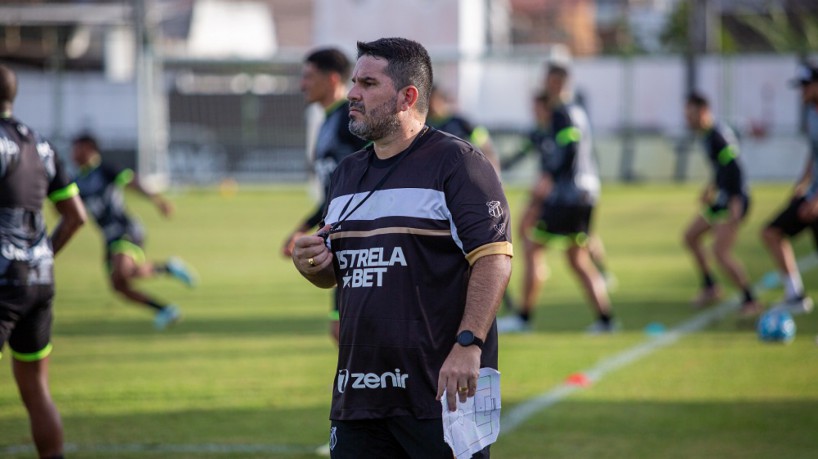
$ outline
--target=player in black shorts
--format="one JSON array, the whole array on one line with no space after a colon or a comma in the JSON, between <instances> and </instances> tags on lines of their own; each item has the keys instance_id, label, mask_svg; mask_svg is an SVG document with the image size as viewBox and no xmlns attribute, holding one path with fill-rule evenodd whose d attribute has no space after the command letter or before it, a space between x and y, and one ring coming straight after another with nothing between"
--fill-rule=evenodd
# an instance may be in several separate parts
<instances>
[{"instance_id":1,"label":"player in black shorts","mask_svg":"<svg viewBox=\"0 0 818 459\"><path fill-rule=\"evenodd\" d=\"M729 128L714 121L707 99L700 94L694 93L687 97L685 111L686 120L689 128L702 134L708 161L713 171L713 178L704 189L700 199L704 209L688 226L684 234L684 245L691 251L702 279L701 291L693 301L694 306L701 307L709 305L720 297L721 291L714 279L709 262L702 246L702 238L711 231L714 237L713 254L717 262L724 270L732 281L743 293L741 316L752 316L761 311L761 305L757 302L747 275L742 265L732 254L732 248L737 238L740 225L746 215L749 205L748 187L738 157L739 153L737 139Z\"/></svg>"},{"instance_id":2,"label":"player in black shorts","mask_svg":"<svg viewBox=\"0 0 818 459\"><path fill-rule=\"evenodd\" d=\"M338 287L341 298L341 328L337 371L332 400L331 455L334 459L359 458L401 458L452 459L452 451L443 440L443 409L454 411L458 400L463 403L476 394L480 368L497 368L498 343L494 318L511 271L511 247L508 205L495 170L485 156L470 143L425 125L433 68L427 52L419 43L399 38L388 38L358 45L358 58L349 92L351 131L374 144L346 159L333 175L324 227L319 234L298 238L293 253L293 264L305 278L320 288ZM473 458L489 458L489 446L477 451Z\"/></svg>"},{"instance_id":3,"label":"player in black shorts","mask_svg":"<svg viewBox=\"0 0 818 459\"><path fill-rule=\"evenodd\" d=\"M809 151L807 162L786 208L773 219L762 231L762 239L778 269L785 292L785 298L773 307L783 308L794 314L802 314L811 312L814 306L813 301L806 293L790 240L807 228L812 232L816 246L818 246L818 67L813 64L806 64L801 67L798 77L790 84L800 89L802 100L805 105L807 136Z\"/></svg>"},{"instance_id":4,"label":"player in black shorts","mask_svg":"<svg viewBox=\"0 0 818 459\"><path fill-rule=\"evenodd\" d=\"M168 274L190 287L196 285L196 277L180 258L172 257L162 264L148 261L143 248L144 240L144 231L141 224L128 214L125 207L123 188L128 186L151 200L165 217L169 217L173 210L172 204L158 194L152 193L145 189L131 169L113 166L103 162L96 139L89 135L81 135L73 140L73 158L80 170L76 180L82 199L101 231L105 242L106 260L110 281L114 290L130 301L147 307L154 312L154 325L159 331L180 320L181 312L178 306L162 301L137 289L134 284L134 280L150 278L158 274Z\"/></svg>"},{"instance_id":5,"label":"player in black shorts","mask_svg":"<svg viewBox=\"0 0 818 459\"><path fill-rule=\"evenodd\" d=\"M11 352L14 376L29 417L32 435L40 458L62 459L63 445L63 431L59 414L50 394L48 379L48 363L51 346L52 303L54 295L53 258L87 219L75 184L69 182L57 155L49 143L12 116L12 107L17 91L16 75L8 68L0 64L0 351L7 341ZM49 238L41 208L46 198L54 204L61 217Z\"/></svg>"},{"instance_id":6,"label":"player in black shorts","mask_svg":"<svg viewBox=\"0 0 818 459\"><path fill-rule=\"evenodd\" d=\"M593 145L589 122L584 111L576 105L563 103L562 98L543 93L534 101L539 123L547 127L547 134L539 139L541 172L530 194L530 199L520 225L523 237L525 266L521 309L515 314L498 319L498 330L502 333L524 332L529 330L534 307L546 275L545 266L540 262L546 247L558 247L564 249L570 265L591 303L596 319L588 328L589 333L610 333L616 331L618 325L614 320L607 288L604 278L593 262L590 247L590 235L593 210L599 197L601 186L593 154Z\"/></svg>"},{"instance_id":7,"label":"player in black shorts","mask_svg":"<svg viewBox=\"0 0 818 459\"><path fill-rule=\"evenodd\" d=\"M283 255L290 258L295 239L316 228L322 220L331 176L338 164L351 154L363 148L367 143L349 132L348 102L346 98L346 83L350 77L351 63L343 52L334 48L325 48L311 52L305 59L302 71L301 88L307 103L317 103L324 109L325 117L317 135L314 148L313 171L321 187L321 201L309 215L288 235L282 248ZM333 308L330 314L330 333L337 344L338 339L339 318L337 292L334 290L332 297Z\"/></svg>"}]
</instances>

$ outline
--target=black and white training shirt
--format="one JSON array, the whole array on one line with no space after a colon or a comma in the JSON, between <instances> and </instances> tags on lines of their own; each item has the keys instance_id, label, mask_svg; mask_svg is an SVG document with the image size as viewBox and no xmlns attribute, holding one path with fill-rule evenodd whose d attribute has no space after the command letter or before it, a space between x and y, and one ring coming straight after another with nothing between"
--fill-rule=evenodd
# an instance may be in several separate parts
<instances>
[{"instance_id":1,"label":"black and white training shirt","mask_svg":"<svg viewBox=\"0 0 818 459\"><path fill-rule=\"evenodd\" d=\"M43 203L47 198L54 203L69 199L78 193L76 185L68 180L58 156L50 144L24 124L11 117L0 117L0 286L45 285L53 283L53 254L42 212Z\"/></svg>"},{"instance_id":2,"label":"black and white training shirt","mask_svg":"<svg viewBox=\"0 0 818 459\"><path fill-rule=\"evenodd\" d=\"M467 142L432 128L417 141L414 150L380 161L370 147L347 158L333 175L325 224L342 223L330 234L329 244L334 256L334 264L340 298L341 329L338 364L330 418L336 420L356 420L411 415L421 419L441 418L441 405L435 399L439 370L452 348L464 310L471 265L480 257L493 254L512 255L509 208L497 175L484 155ZM497 367L497 328L492 327L482 351L481 367ZM397 161L401 161L386 182L347 219L343 219L375 186Z\"/></svg>"}]
</instances>

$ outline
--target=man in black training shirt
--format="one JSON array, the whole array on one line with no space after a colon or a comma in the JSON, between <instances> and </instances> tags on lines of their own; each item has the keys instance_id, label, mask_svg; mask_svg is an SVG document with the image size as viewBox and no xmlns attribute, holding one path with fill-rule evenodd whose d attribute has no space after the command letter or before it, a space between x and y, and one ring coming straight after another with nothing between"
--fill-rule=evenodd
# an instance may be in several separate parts
<instances>
[{"instance_id":1,"label":"man in black training shirt","mask_svg":"<svg viewBox=\"0 0 818 459\"><path fill-rule=\"evenodd\" d=\"M63 431L60 416L50 394L48 379L48 364L51 345L52 302L54 296L53 259L86 220L86 215L75 184L68 180L56 153L48 142L12 116L12 107L17 91L16 75L8 68L0 64L0 351L7 340L11 351L13 372L30 420L30 428L40 458L62 459ZM47 197L54 204L61 217L49 238L41 208Z\"/></svg>"},{"instance_id":2,"label":"man in black training shirt","mask_svg":"<svg viewBox=\"0 0 818 459\"><path fill-rule=\"evenodd\" d=\"M474 395L480 367L497 368L497 338L494 316L510 275L512 253L508 206L496 173L486 157L469 143L425 125L432 82L432 67L428 54L420 44L399 37L358 44L358 57L350 92L350 131L374 144L346 159L333 174L325 225L317 235L298 238L292 258L296 267L311 283L326 289L337 285L341 296L339 357L332 402L331 454L333 458L386 457L452 458L452 452L443 439L440 399L445 388L447 409L454 411L457 397L462 401ZM474 457L489 457L488 447Z\"/></svg>"},{"instance_id":3,"label":"man in black training shirt","mask_svg":"<svg viewBox=\"0 0 818 459\"><path fill-rule=\"evenodd\" d=\"M89 135L81 135L73 141L73 159L80 169L76 180L82 199L101 230L105 243L107 268L113 289L126 299L149 308L154 312L154 325L159 331L180 320L181 312L177 306L159 300L136 289L134 280L153 277L157 274L169 274L192 288L196 282L195 277L182 260L174 257L163 263L155 263L147 260L143 249L144 231L140 223L126 212L123 189L128 186L151 200L165 217L169 217L173 210L172 205L159 194L152 193L145 189L132 169L110 165L103 162L96 139Z\"/></svg>"},{"instance_id":4,"label":"man in black training shirt","mask_svg":"<svg viewBox=\"0 0 818 459\"><path fill-rule=\"evenodd\" d=\"M725 270L731 281L744 293L740 315L751 316L760 312L762 308L755 298L747 275L741 263L733 257L731 251L738 235L739 227L749 208L748 187L738 160L739 151L737 139L730 128L714 121L707 98L694 92L686 99L685 116L689 128L702 134L708 161L713 171L713 177L701 194L700 201L704 208L689 225L684 234L685 245L692 254L702 279L701 291L693 301L695 307L705 307L720 298L721 292L713 277L709 262L702 246L702 237L712 231L714 239L713 254L717 263Z\"/></svg>"},{"instance_id":5,"label":"man in black training shirt","mask_svg":"<svg viewBox=\"0 0 818 459\"><path fill-rule=\"evenodd\" d=\"M302 69L301 90L308 103L319 103L325 111L325 119L320 128L316 139L313 164L314 172L322 188L322 201L305 220L300 223L285 241L281 253L290 258L295 240L318 226L321 222L326 205L326 196L329 190L330 177L340 162L349 155L363 148L366 142L349 132L349 111L346 96L346 83L350 77L351 65L344 53L334 48L315 50L307 56ZM338 342L338 301L337 292L333 293L333 309L330 315L331 323L330 329L334 340Z\"/></svg>"}]
</instances>

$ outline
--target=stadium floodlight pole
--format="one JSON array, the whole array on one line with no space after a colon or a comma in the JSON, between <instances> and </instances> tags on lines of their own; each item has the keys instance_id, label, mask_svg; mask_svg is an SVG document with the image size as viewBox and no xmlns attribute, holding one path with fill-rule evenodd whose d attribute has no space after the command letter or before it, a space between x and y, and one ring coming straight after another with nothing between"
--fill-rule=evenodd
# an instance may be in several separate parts
<instances>
[{"instance_id":1,"label":"stadium floodlight pole","mask_svg":"<svg viewBox=\"0 0 818 459\"><path fill-rule=\"evenodd\" d=\"M139 0L134 3L134 19L137 49L137 100L138 120L137 159L136 169L143 183L155 191L167 187L169 180L167 155L169 131L162 56L158 49L161 42L160 13L156 0Z\"/></svg>"}]
</instances>

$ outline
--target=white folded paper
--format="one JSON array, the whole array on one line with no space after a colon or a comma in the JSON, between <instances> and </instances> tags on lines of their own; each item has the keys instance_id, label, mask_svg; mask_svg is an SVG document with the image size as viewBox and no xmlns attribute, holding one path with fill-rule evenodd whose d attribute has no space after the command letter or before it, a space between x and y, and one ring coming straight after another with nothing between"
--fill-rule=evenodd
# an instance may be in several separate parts
<instances>
[{"instance_id":1,"label":"white folded paper","mask_svg":"<svg viewBox=\"0 0 818 459\"><path fill-rule=\"evenodd\" d=\"M500 428L500 413L501 409L500 386L500 374L497 370L490 368L481 368L479 375L475 397L468 397L466 402L462 403L457 399L457 410L452 412L448 410L445 391L441 400L444 435L444 440L452 449L457 459L469 459L475 453L496 441Z\"/></svg>"}]
</instances>

